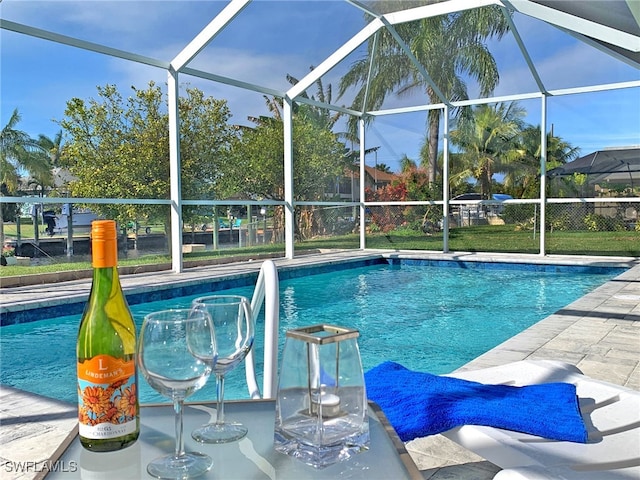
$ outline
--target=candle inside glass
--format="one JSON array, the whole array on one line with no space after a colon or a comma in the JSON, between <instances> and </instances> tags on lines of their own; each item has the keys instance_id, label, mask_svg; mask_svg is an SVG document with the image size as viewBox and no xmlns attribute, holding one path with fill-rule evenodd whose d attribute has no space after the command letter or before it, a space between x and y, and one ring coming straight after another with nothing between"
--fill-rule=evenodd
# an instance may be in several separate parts
<instances>
[{"instance_id":1,"label":"candle inside glass","mask_svg":"<svg viewBox=\"0 0 640 480\"><path fill-rule=\"evenodd\" d=\"M311 396L311 414L316 414L319 410L323 417L333 417L338 415L340 411L340 396L322 390L319 395L315 394Z\"/></svg>"},{"instance_id":2,"label":"candle inside glass","mask_svg":"<svg viewBox=\"0 0 640 480\"><path fill-rule=\"evenodd\" d=\"M356 340L359 334L357 330L322 324L286 331L286 341L281 362L276 409L274 443L276 451L292 456L309 465L320 468L345 460L368 449L370 440L367 403L363 372Z\"/></svg>"}]
</instances>

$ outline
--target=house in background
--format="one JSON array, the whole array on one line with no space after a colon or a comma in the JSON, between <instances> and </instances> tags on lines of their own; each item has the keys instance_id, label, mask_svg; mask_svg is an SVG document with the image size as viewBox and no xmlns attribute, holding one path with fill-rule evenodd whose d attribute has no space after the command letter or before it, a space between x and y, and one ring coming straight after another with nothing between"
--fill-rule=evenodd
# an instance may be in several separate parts
<instances>
[{"instance_id":1,"label":"house in background","mask_svg":"<svg viewBox=\"0 0 640 480\"><path fill-rule=\"evenodd\" d=\"M635 146L606 148L591 153L559 167L549 170L548 175L551 180L558 178L569 177L578 178L583 175L584 182L582 186L581 196L606 197L636 197L640 191L640 146ZM640 217L638 203L622 201L618 203L596 204L585 204L584 208L585 214L593 213L614 219L619 219L623 222L627 229L636 230Z\"/></svg>"},{"instance_id":2,"label":"house in background","mask_svg":"<svg viewBox=\"0 0 640 480\"><path fill-rule=\"evenodd\" d=\"M327 188L325 192L325 197L337 198L346 201L360 201L360 171L358 167L354 170L347 170L343 176L337 177L334 180ZM382 188L390 184L399 178L396 174L385 172L373 167L365 166L365 189L368 188L375 190Z\"/></svg>"},{"instance_id":3,"label":"house in background","mask_svg":"<svg viewBox=\"0 0 640 480\"><path fill-rule=\"evenodd\" d=\"M629 194L634 194L634 189L640 187L640 146L631 146L627 147L614 147L598 150L559 167L552 169L548 172L549 178L564 177L570 177L576 174L586 175L586 184L593 188L592 193L596 193L600 196L606 196L611 190L616 189L622 191L629 188Z\"/></svg>"}]
</instances>

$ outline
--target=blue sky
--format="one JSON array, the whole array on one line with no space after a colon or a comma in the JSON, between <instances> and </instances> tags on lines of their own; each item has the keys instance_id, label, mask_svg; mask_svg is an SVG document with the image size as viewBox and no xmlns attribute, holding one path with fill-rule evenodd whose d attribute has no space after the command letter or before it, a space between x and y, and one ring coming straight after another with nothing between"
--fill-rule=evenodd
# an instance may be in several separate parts
<instances>
[{"instance_id":1,"label":"blue sky","mask_svg":"<svg viewBox=\"0 0 640 480\"><path fill-rule=\"evenodd\" d=\"M246 8L189 66L279 90L287 90L286 73L300 79L364 26L363 14L357 9L341 1L279 1L257 0ZM0 124L4 126L13 110L17 107L23 117L18 127L33 136L43 134L53 137L60 128L54 121L62 119L66 102L75 96L85 99L97 96L96 85L116 84L123 96L127 96L131 85L144 89L151 79L161 86L167 81L163 70L97 54L0 29ZM170 61L227 3L219 1L70 1L3 0L0 4L1 18L166 61ZM619 91L549 98L549 127L553 123L554 133L581 149L582 155L604 147L640 144L640 88ZM547 88L554 89L636 80L640 79L640 72L544 24L517 14L516 24ZM369 130L367 147L380 146L376 160L397 169L399 159L405 154L416 160L424 138L426 115L421 113L377 117ZM511 36L489 45L499 67L501 80L495 95L535 92L537 88ZM262 95L183 75L181 80L229 103L233 123L248 124L246 118L267 113ZM351 98L336 99L339 80L354 60L363 56L366 47L361 47L323 78L324 86L333 85L335 104L348 105ZM385 109L426 103L420 94L405 98L389 97L385 104ZM528 112L527 123L540 124L540 100L521 101ZM470 83L469 90L473 96L474 85ZM309 89L310 94L316 94L314 86Z\"/></svg>"}]
</instances>

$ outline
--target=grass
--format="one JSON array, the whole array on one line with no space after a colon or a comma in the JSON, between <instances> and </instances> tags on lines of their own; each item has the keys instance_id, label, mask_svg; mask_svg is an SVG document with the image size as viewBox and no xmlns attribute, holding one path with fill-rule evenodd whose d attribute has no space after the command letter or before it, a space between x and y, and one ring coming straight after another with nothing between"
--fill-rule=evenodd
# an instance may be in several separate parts
<instances>
[{"instance_id":1,"label":"grass","mask_svg":"<svg viewBox=\"0 0 640 480\"><path fill-rule=\"evenodd\" d=\"M85 256L80 256L70 261L65 257L52 257L49 262L37 265L23 266L9 265L0 268L0 277L7 277L23 275L27 275L51 273L66 271L73 271L91 269L91 261ZM119 259L117 263L121 266L126 266L145 265L166 263L171 261L169 255L147 255L134 259Z\"/></svg>"},{"instance_id":2,"label":"grass","mask_svg":"<svg viewBox=\"0 0 640 480\"><path fill-rule=\"evenodd\" d=\"M559 254L611 255L632 256L640 256L640 232L636 231L626 231L624 232L590 232L587 234L581 234L581 232L554 232L547 235L547 247L550 253Z\"/></svg>"},{"instance_id":3,"label":"grass","mask_svg":"<svg viewBox=\"0 0 640 480\"><path fill-rule=\"evenodd\" d=\"M603 255L640 256L640 232L635 231L607 232L582 231L555 231L546 233L545 252L551 254L582 255ZM451 229L449 239L449 250L454 251L523 253L539 253L539 233L525 230L518 231L509 225L484 225ZM367 237L367 247L388 249L433 250L442 250L444 242L441 234L426 236L413 230L397 230L388 234L378 234Z\"/></svg>"},{"instance_id":4,"label":"grass","mask_svg":"<svg viewBox=\"0 0 640 480\"><path fill-rule=\"evenodd\" d=\"M21 218L20 233L22 239L34 239L34 227L31 218ZM4 230L5 236L12 238L17 238L17 227L15 222L4 222ZM56 233L51 237L44 231L46 227L45 225L39 223L39 238L66 238L66 231L63 233ZM90 228L89 226L83 226L79 227L74 227L74 237L88 237ZM161 225L151 225L147 227L151 229L150 233L155 234L164 234L164 227ZM140 225L138 232L140 236L146 235L145 231L146 225ZM190 230L185 229L185 232L190 232ZM134 233L130 229L129 234Z\"/></svg>"},{"instance_id":5,"label":"grass","mask_svg":"<svg viewBox=\"0 0 640 480\"><path fill-rule=\"evenodd\" d=\"M34 238L34 227L32 222L30 218L22 218L20 225L20 232L22 238ZM4 230L5 236L13 238L17 238L17 228L16 223L10 222L4 222ZM40 225L39 231L42 232L46 226ZM48 236L45 233L41 233L42 236Z\"/></svg>"},{"instance_id":6,"label":"grass","mask_svg":"<svg viewBox=\"0 0 640 480\"><path fill-rule=\"evenodd\" d=\"M546 252L550 254L581 255L612 255L640 257L640 232L633 231L611 232L571 231L546 232ZM484 226L455 228L450 231L449 250L456 251L522 253L539 253L539 232L519 231L508 225L500 226ZM387 234L379 233L367 235L367 247L377 249L406 250L428 250L441 251L444 245L442 234L428 236L420 232L407 229L399 229ZM55 257L51 263L31 266L5 266L0 269L0 277L4 277L87 269L91 269L90 258L85 257L74 257L71 262L65 257ZM196 252L184 255L184 261L206 261L211 259L284 252L284 244L269 244L249 247L224 249L213 251ZM310 239L295 245L296 250L321 249L359 249L359 234ZM170 256L154 254L130 258L119 258L119 266L160 264L170 262Z\"/></svg>"}]
</instances>

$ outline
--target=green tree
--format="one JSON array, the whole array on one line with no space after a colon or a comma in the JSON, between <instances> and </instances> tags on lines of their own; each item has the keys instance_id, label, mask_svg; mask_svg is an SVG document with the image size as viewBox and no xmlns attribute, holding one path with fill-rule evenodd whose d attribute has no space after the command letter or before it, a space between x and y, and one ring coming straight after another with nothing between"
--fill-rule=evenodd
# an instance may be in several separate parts
<instances>
[{"instance_id":1,"label":"green tree","mask_svg":"<svg viewBox=\"0 0 640 480\"><path fill-rule=\"evenodd\" d=\"M283 124L278 108L272 117L254 118L255 127L242 129L242 137L235 150L235 178L242 179L237 183L242 185L244 195L253 198L284 199L284 164ZM295 200L304 201L324 201L324 193L330 180L344 173L346 162L344 152L345 147L325 125L318 125L306 115L294 115L293 124L293 144ZM322 229L321 220L313 215L313 209L296 208L296 232L300 238L307 238ZM276 230L282 225L283 212L277 209Z\"/></svg>"},{"instance_id":2,"label":"green tree","mask_svg":"<svg viewBox=\"0 0 640 480\"><path fill-rule=\"evenodd\" d=\"M23 131L16 128L21 119L18 109L14 109L6 125L0 130L0 184L4 186L2 190L2 196L15 195L20 185L20 178L29 174L43 178L51 175L49 163L39 144ZM2 204L0 211L0 244L4 244L4 220L14 220L18 207L14 204Z\"/></svg>"},{"instance_id":3,"label":"green tree","mask_svg":"<svg viewBox=\"0 0 640 480\"><path fill-rule=\"evenodd\" d=\"M347 148L339 139L350 139L347 132L332 132L342 114L314 105L296 102L293 106L293 144L295 200L308 201L326 201L325 192L328 184L345 173L345 169L354 169L357 152ZM284 200L284 186L283 103L282 99L264 96L266 105L272 116L248 117L257 127L242 127L242 139L238 146L236 154L236 178L242 178L246 196ZM303 208L295 208L295 226L298 237L302 239L310 237L324 229L324 219L318 214L315 205ZM311 96L305 91L300 96L321 103L332 103L332 85L325 86L320 79L315 82L316 94ZM274 226L277 232L284 222L284 211L277 207ZM294 86L299 81L295 77L287 74L287 81ZM250 176L245 173L252 172Z\"/></svg>"},{"instance_id":4,"label":"green tree","mask_svg":"<svg viewBox=\"0 0 640 480\"><path fill-rule=\"evenodd\" d=\"M1 214L1 218L12 222L17 217L19 209L18 204L14 203L2 203L1 207L2 209ZM0 195L5 196L10 196L11 194L8 189L6 183L0 183ZM2 242L0 245L4 244L4 238Z\"/></svg>"},{"instance_id":5,"label":"green tree","mask_svg":"<svg viewBox=\"0 0 640 480\"><path fill-rule=\"evenodd\" d=\"M50 195L55 186L54 169L60 166L60 158L62 154L62 130L60 130L53 139L41 133L38 137L36 141L39 147L38 155L42 164L43 168L39 171L31 175L28 180L27 189L38 192L43 195L48 191Z\"/></svg>"},{"instance_id":6,"label":"green tree","mask_svg":"<svg viewBox=\"0 0 640 480\"><path fill-rule=\"evenodd\" d=\"M400 160L400 171L403 172L411 170L417 168L417 163L416 161L411 159L405 154L404 153L402 157Z\"/></svg>"},{"instance_id":7,"label":"green tree","mask_svg":"<svg viewBox=\"0 0 640 480\"><path fill-rule=\"evenodd\" d=\"M33 139L26 133L16 128L21 119L19 112L16 108L12 114L7 123L0 132L0 159L1 181L7 185L9 191L15 191L19 186L19 179L24 173L31 174L45 174L49 169L49 162L43 162L42 155L43 151L37 141Z\"/></svg>"},{"instance_id":8,"label":"green tree","mask_svg":"<svg viewBox=\"0 0 640 480\"><path fill-rule=\"evenodd\" d=\"M158 86L151 82L146 90L132 88L134 94L125 101L114 85L98 87L98 99L83 100L75 98L68 102L64 118L60 123L69 138L63 149L61 162L79 179L71 184L73 196L104 198L170 198L168 119L166 111L166 100ZM230 114L225 102L206 97L198 89L186 88L186 94L179 98L182 190L183 199L208 199L221 197L221 170L229 158L230 144L235 140L234 130L226 124ZM168 230L169 211L167 206L106 204L91 206L98 213L123 223L133 220L162 221ZM185 208L185 222L198 212L193 208Z\"/></svg>"},{"instance_id":9,"label":"green tree","mask_svg":"<svg viewBox=\"0 0 640 480\"><path fill-rule=\"evenodd\" d=\"M496 64L485 42L491 38L500 39L508 29L508 23L499 7L484 7L416 21L394 26L397 32L447 100L452 101L469 99L464 77L477 80L481 96L488 96L498 84L499 76ZM420 90L425 92L432 103L439 103L443 101L431 85L415 66L388 30L383 28L374 40L369 42L367 55L354 63L351 69L341 80L339 91L341 97L350 87L359 86L353 104L354 109L365 111L379 109L388 95L394 93L401 95ZM428 116L427 135L429 181L434 184L438 170L438 148L441 111L431 110ZM382 1L371 2L372 7L376 12L385 13L415 6L411 0ZM377 47L375 59L370 57ZM365 105L365 94L369 94ZM351 128L356 129L353 120ZM365 16L366 21L370 20L370 16Z\"/></svg>"},{"instance_id":10,"label":"green tree","mask_svg":"<svg viewBox=\"0 0 640 480\"><path fill-rule=\"evenodd\" d=\"M507 172L512 165L524 155L519 146L519 136L524 126L523 119L525 111L516 101L509 104L500 103L493 106L489 105L480 105L472 109L472 114L466 119L460 121L458 127L451 132L452 143L460 148L460 152L456 156L456 168L451 177L452 182L466 181L470 177L476 179L483 199L491 198L494 174Z\"/></svg>"},{"instance_id":11,"label":"green tree","mask_svg":"<svg viewBox=\"0 0 640 480\"><path fill-rule=\"evenodd\" d=\"M46 152L49 157L51 166L54 167L60 167L60 159L62 154L63 142L63 133L61 129L53 139L43 134L39 134L37 141L38 144L44 152Z\"/></svg>"},{"instance_id":12,"label":"green tree","mask_svg":"<svg viewBox=\"0 0 640 480\"><path fill-rule=\"evenodd\" d=\"M54 182L51 159L48 153L45 149L32 152L30 156L38 163L39 167L37 170L33 170L27 178L23 178L21 182L21 189L40 196L46 196L48 192L52 189Z\"/></svg>"},{"instance_id":13,"label":"green tree","mask_svg":"<svg viewBox=\"0 0 640 480\"><path fill-rule=\"evenodd\" d=\"M242 191L243 177L230 174L237 170L231 159L233 146L237 143L239 135L238 129L229 124L231 114L226 101L205 96L203 92L196 88L186 87L184 95L180 97L179 106L181 128L180 133L182 194L184 199L222 199L229 198ZM183 217L186 224L195 224L203 222L205 217L211 217L211 207L183 206Z\"/></svg>"},{"instance_id":14,"label":"green tree","mask_svg":"<svg viewBox=\"0 0 640 480\"><path fill-rule=\"evenodd\" d=\"M520 145L523 155L519 161L512 165L506 173L504 180L504 184L507 190L516 198L537 198L540 194L541 131L540 126L527 125L521 133ZM579 148L573 146L568 142L548 132L546 136L547 148L546 171L550 170L573 160L579 155Z\"/></svg>"},{"instance_id":15,"label":"green tree","mask_svg":"<svg viewBox=\"0 0 640 480\"><path fill-rule=\"evenodd\" d=\"M97 88L99 98L86 100L74 98L67 102L64 117L60 124L68 138L62 153L61 162L78 180L70 183L71 196L101 198L167 198L169 190L168 135L166 114L161 112L162 96L160 89L152 85L147 91L133 89L135 94L124 101L115 84ZM124 224L133 219L150 216L162 217L159 207L143 205L96 204L91 207L96 213L118 221Z\"/></svg>"},{"instance_id":16,"label":"green tree","mask_svg":"<svg viewBox=\"0 0 640 480\"><path fill-rule=\"evenodd\" d=\"M392 168L384 163L377 163L375 166L375 168L379 171L386 173L392 173Z\"/></svg>"}]
</instances>

